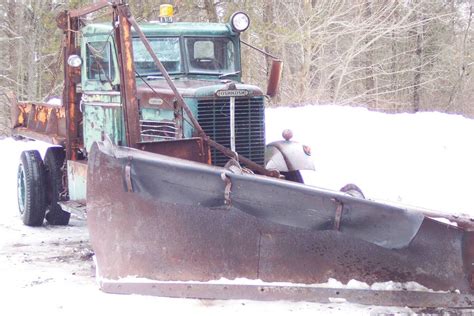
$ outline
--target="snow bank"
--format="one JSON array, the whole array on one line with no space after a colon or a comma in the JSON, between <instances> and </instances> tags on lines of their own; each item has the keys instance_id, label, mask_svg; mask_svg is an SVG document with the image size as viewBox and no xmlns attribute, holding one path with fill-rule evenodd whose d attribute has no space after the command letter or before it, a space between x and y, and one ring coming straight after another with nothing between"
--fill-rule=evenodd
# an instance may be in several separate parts
<instances>
[{"instance_id":1,"label":"snow bank","mask_svg":"<svg viewBox=\"0 0 474 316\"><path fill-rule=\"evenodd\" d=\"M338 190L347 183L356 183L370 199L400 202L442 212L472 214L474 210L471 201L471 181L474 177L474 143L471 138L474 133L474 121L460 116L437 113L389 114L368 111L367 109L329 105L325 106L308 106L297 108L281 108L271 109L266 112L267 130L267 142L281 139L281 132L285 127L294 131L294 139L310 146L317 170L304 173L305 181L316 186Z\"/></svg>"}]
</instances>

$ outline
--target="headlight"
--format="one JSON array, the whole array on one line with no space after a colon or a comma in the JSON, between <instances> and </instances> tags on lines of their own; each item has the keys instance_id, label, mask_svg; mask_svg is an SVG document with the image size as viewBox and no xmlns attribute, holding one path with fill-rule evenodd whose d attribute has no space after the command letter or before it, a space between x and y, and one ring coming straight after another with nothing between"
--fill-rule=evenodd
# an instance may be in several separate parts
<instances>
[{"instance_id":1,"label":"headlight","mask_svg":"<svg viewBox=\"0 0 474 316\"><path fill-rule=\"evenodd\" d=\"M249 26L250 24L250 20L248 15L242 12L237 12L232 15L230 19L230 23L232 27L235 32L242 32L246 30Z\"/></svg>"}]
</instances>

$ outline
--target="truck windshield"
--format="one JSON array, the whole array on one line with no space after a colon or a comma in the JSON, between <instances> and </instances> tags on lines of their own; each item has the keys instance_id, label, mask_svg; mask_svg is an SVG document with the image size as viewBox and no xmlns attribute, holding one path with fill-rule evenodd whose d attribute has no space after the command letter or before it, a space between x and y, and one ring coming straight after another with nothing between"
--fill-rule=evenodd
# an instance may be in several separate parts
<instances>
[{"instance_id":1,"label":"truck windshield","mask_svg":"<svg viewBox=\"0 0 474 316\"><path fill-rule=\"evenodd\" d=\"M185 68L189 74L206 74L219 75L237 73L235 47L233 42L229 38L221 37L188 37L184 38L183 43L186 49L181 49L181 40L177 37L158 38L149 38L150 43L155 53L163 65L170 74L185 74ZM161 76L160 72L140 39L136 38L133 41L133 45L135 65L137 73L142 76ZM186 54L183 59L181 55L181 52ZM186 67L182 64L184 60Z\"/></svg>"},{"instance_id":2,"label":"truck windshield","mask_svg":"<svg viewBox=\"0 0 474 316\"><path fill-rule=\"evenodd\" d=\"M171 38L153 38L149 39L152 48L163 65L170 74L174 74L182 72L181 57L179 38L175 37ZM133 49L136 72L140 75L161 75L161 73L156 66L152 58L139 38L133 39Z\"/></svg>"},{"instance_id":3,"label":"truck windshield","mask_svg":"<svg viewBox=\"0 0 474 316\"><path fill-rule=\"evenodd\" d=\"M189 73L220 74L232 73L236 71L235 60L236 58L234 44L229 38L219 37L213 38L186 38L185 41L187 56Z\"/></svg>"}]
</instances>

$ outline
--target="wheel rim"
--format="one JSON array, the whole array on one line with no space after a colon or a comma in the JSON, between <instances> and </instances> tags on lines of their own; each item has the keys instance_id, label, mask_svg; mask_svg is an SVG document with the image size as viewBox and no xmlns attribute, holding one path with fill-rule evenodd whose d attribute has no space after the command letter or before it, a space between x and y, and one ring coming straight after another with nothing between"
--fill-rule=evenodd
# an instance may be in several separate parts
<instances>
[{"instance_id":1,"label":"wheel rim","mask_svg":"<svg viewBox=\"0 0 474 316\"><path fill-rule=\"evenodd\" d=\"M18 169L17 182L17 188L18 202L20 214L23 214L25 209L25 202L26 204L25 197L26 188L25 175L23 165L20 165Z\"/></svg>"}]
</instances>

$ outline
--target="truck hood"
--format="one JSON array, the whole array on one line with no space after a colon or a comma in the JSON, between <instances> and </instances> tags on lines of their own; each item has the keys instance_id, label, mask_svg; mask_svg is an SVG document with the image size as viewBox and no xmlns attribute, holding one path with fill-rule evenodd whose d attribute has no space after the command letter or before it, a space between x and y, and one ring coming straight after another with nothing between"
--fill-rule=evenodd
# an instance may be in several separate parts
<instances>
[{"instance_id":1,"label":"truck hood","mask_svg":"<svg viewBox=\"0 0 474 316\"><path fill-rule=\"evenodd\" d=\"M214 97L218 91L227 90L241 90L250 97L263 95L262 90L258 87L251 85L243 84L228 80L207 80L185 79L180 79L178 80L174 80L174 83L183 97L192 98L201 98ZM166 103L172 103L174 99L173 92L164 79L148 80L146 85L141 79L137 79L137 93L141 104L144 105L156 103L156 101L150 101L150 99L162 98Z\"/></svg>"}]
</instances>

